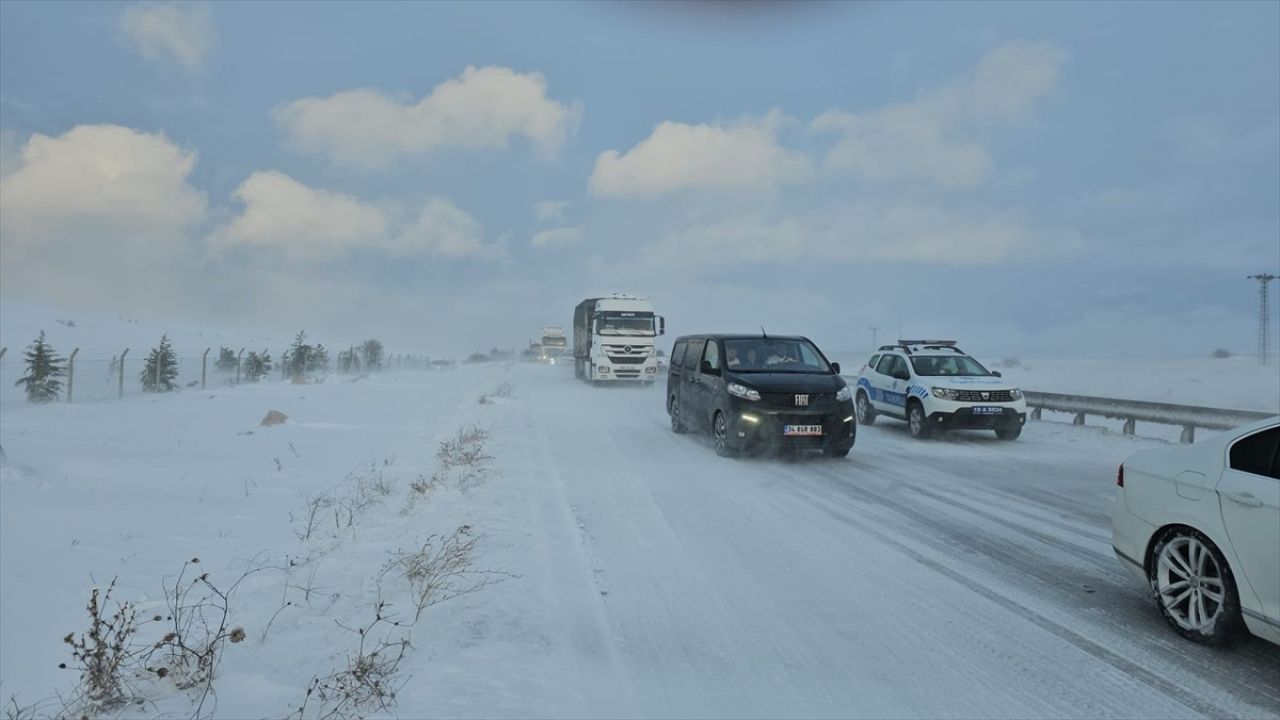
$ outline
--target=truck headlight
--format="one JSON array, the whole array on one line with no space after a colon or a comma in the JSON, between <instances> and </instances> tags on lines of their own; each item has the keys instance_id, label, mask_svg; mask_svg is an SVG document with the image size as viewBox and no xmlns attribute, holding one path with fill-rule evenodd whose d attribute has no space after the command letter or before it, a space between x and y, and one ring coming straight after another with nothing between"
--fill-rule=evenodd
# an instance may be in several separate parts
<instances>
[{"instance_id":1,"label":"truck headlight","mask_svg":"<svg viewBox=\"0 0 1280 720\"><path fill-rule=\"evenodd\" d=\"M850 400L852 397L852 393L849 387L846 385L838 390L835 397L836 401L841 402Z\"/></svg>"},{"instance_id":2,"label":"truck headlight","mask_svg":"<svg viewBox=\"0 0 1280 720\"><path fill-rule=\"evenodd\" d=\"M1022 399L1023 395L1022 391L1018 388L1010 389L1010 396L1013 400L1017 400Z\"/></svg>"},{"instance_id":3,"label":"truck headlight","mask_svg":"<svg viewBox=\"0 0 1280 720\"><path fill-rule=\"evenodd\" d=\"M749 388L741 384L732 382L727 385L726 389L728 393L734 396L752 401L757 401L761 399L761 395L757 390Z\"/></svg>"},{"instance_id":4,"label":"truck headlight","mask_svg":"<svg viewBox=\"0 0 1280 720\"><path fill-rule=\"evenodd\" d=\"M931 392L934 397L947 400L956 400L959 396L959 392L955 389L934 387Z\"/></svg>"}]
</instances>

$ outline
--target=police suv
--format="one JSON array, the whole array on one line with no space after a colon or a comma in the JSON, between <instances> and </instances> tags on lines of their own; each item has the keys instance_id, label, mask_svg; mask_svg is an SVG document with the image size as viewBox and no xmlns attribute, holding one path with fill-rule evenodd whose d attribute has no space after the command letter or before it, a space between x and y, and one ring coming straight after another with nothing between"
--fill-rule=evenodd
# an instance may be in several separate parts
<instances>
[{"instance_id":1,"label":"police suv","mask_svg":"<svg viewBox=\"0 0 1280 720\"><path fill-rule=\"evenodd\" d=\"M855 413L860 423L870 426L880 414L907 421L912 437L927 438L933 431L963 428L992 429L1001 440L1012 440L1018 438L1026 418L1026 404L1020 390L1002 379L999 372L990 371L959 349L953 340L899 340L898 344L881 346L862 369L858 377L855 400Z\"/></svg>"}]
</instances>

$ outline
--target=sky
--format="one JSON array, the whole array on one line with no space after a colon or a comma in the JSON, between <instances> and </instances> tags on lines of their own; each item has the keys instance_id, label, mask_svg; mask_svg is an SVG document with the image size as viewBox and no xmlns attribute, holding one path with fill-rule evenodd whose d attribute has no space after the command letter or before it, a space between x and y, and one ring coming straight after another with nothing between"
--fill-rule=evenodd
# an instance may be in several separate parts
<instances>
[{"instance_id":1,"label":"sky","mask_svg":"<svg viewBox=\"0 0 1280 720\"><path fill-rule=\"evenodd\" d=\"M807 334L830 351L861 350L896 334L956 338L975 352L1021 355L1206 354L1218 347L1252 354L1257 339L1258 289L1245 275L1280 271L1280 3L360 3L30 3L0 2L0 301L17 298L166 319L308 334L339 344L373 335L401 351L443 354L522 346L542 325L568 325L581 298L618 291L647 295L675 333L753 330Z\"/></svg>"}]
</instances>

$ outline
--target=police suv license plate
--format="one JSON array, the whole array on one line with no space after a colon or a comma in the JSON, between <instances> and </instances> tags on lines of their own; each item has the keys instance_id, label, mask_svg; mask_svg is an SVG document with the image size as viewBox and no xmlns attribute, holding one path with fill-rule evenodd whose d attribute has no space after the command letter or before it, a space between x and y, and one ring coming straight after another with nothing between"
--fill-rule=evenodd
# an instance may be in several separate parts
<instances>
[{"instance_id":1,"label":"police suv license plate","mask_svg":"<svg viewBox=\"0 0 1280 720\"><path fill-rule=\"evenodd\" d=\"M971 408L971 412L976 415L998 415L1003 413L1003 408L996 406L976 406Z\"/></svg>"},{"instance_id":2,"label":"police suv license plate","mask_svg":"<svg viewBox=\"0 0 1280 720\"><path fill-rule=\"evenodd\" d=\"M784 425L783 436L820 436L824 433L821 425Z\"/></svg>"}]
</instances>

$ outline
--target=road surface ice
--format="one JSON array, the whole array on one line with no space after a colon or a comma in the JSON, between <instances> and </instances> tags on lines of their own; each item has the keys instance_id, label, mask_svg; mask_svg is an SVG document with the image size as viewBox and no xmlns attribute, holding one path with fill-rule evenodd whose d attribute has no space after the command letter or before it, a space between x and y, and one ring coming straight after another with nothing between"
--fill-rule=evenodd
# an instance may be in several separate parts
<instances>
[{"instance_id":1,"label":"road surface ice","mask_svg":"<svg viewBox=\"0 0 1280 720\"><path fill-rule=\"evenodd\" d=\"M399 586L379 578L388 553L466 523L480 540L477 567L497 572L491 585L428 609L415 627L395 712L402 717L909 717L1058 718L1277 717L1280 713L1280 648L1248 638L1225 650L1200 647L1175 636L1109 547L1109 515L1116 466L1130 453L1161 442L1048 422L1032 423L1016 443L999 442L990 433L956 433L919 443L894 421L861 429L851 457L720 459L702 437L670 433L659 388L593 388L574 381L568 368L518 365L296 385L276 383L84 405L5 408L0 432L7 460L0 475L0 692L31 704L75 685L62 636L85 627L83 606L91 588L119 576L119 599L159 603L161 582L195 555L213 578L234 580L252 561L281 569L257 573L234 595L233 620L248 631L245 643L227 647L215 684L217 717L284 716L300 704L309 679L342 666L354 643L348 628L367 621L378 597L412 616ZM436 472L438 443L472 422L490 429L494 472L469 493L445 488L410 507L408 483ZM306 542L296 536L304 496L342 492L371 469L394 485L393 491L347 527L328 527ZM189 713L189 697L171 689L145 712ZM266 429L256 423L271 408L289 414L289 423ZM504 381L512 382L513 396L476 400Z\"/></svg>"}]
</instances>

